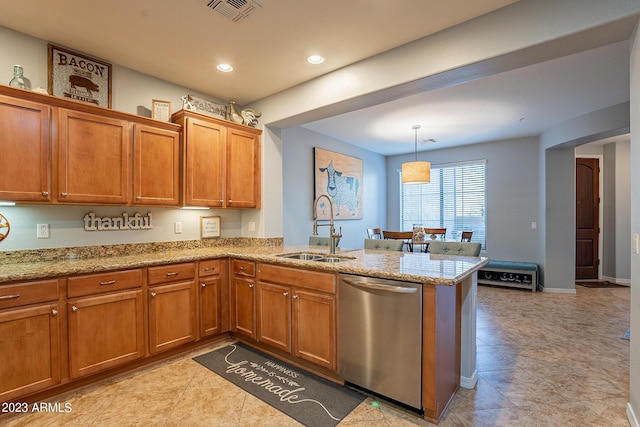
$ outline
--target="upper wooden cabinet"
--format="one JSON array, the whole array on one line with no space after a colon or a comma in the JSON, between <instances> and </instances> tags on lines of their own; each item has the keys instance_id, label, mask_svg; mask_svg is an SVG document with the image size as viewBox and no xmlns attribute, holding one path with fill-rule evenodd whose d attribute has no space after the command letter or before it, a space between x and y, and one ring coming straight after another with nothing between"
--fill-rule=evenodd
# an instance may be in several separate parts
<instances>
[{"instance_id":1,"label":"upper wooden cabinet","mask_svg":"<svg viewBox=\"0 0 640 427\"><path fill-rule=\"evenodd\" d=\"M50 144L50 107L42 103L28 101L0 95L0 200L36 202L49 202L51 198L51 174L50 167L51 163Z\"/></svg>"},{"instance_id":2,"label":"upper wooden cabinet","mask_svg":"<svg viewBox=\"0 0 640 427\"><path fill-rule=\"evenodd\" d=\"M180 134L176 131L166 130L146 125L134 124L133 155L133 205L148 205L179 206L180 200L180 158Z\"/></svg>"},{"instance_id":3,"label":"upper wooden cabinet","mask_svg":"<svg viewBox=\"0 0 640 427\"><path fill-rule=\"evenodd\" d=\"M130 125L128 121L66 109L59 109L57 120L57 157L58 183L57 200L61 203L113 204L126 205L129 201L131 152Z\"/></svg>"},{"instance_id":4,"label":"upper wooden cabinet","mask_svg":"<svg viewBox=\"0 0 640 427\"><path fill-rule=\"evenodd\" d=\"M173 122L182 125L183 133L184 205L232 208L261 208L261 130L256 129L223 120L216 119L189 111L182 110L175 113L172 117Z\"/></svg>"}]
</instances>

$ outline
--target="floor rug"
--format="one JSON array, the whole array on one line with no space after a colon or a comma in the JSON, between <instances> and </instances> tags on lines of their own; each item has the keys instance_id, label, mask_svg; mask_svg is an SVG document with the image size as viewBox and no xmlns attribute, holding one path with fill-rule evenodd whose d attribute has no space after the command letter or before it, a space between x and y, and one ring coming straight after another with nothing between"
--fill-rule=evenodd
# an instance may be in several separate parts
<instances>
[{"instance_id":1,"label":"floor rug","mask_svg":"<svg viewBox=\"0 0 640 427\"><path fill-rule=\"evenodd\" d=\"M575 286L581 286L589 288L628 288L628 286L618 284L606 281L577 281Z\"/></svg>"},{"instance_id":2,"label":"floor rug","mask_svg":"<svg viewBox=\"0 0 640 427\"><path fill-rule=\"evenodd\" d=\"M336 384L264 354L241 343L236 343L193 358L195 361L306 426L332 427L337 424L365 399L365 396L351 389Z\"/></svg>"}]
</instances>

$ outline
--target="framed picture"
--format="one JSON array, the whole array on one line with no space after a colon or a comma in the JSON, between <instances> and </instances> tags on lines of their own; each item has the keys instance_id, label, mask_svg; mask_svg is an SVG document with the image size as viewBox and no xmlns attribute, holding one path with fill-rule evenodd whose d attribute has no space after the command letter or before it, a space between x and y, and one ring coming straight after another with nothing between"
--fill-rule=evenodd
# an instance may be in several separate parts
<instances>
[{"instance_id":1,"label":"framed picture","mask_svg":"<svg viewBox=\"0 0 640 427\"><path fill-rule=\"evenodd\" d=\"M363 160L315 147L314 152L314 164L315 198L325 194L330 197L333 207L334 219L362 219L363 215L362 197L363 179ZM329 220L330 216L329 203L323 198L318 202L317 211L318 219Z\"/></svg>"},{"instance_id":2,"label":"framed picture","mask_svg":"<svg viewBox=\"0 0 640 427\"><path fill-rule=\"evenodd\" d=\"M171 103L168 101L157 100L153 99L152 102L152 106L151 110L153 119L159 120L167 122L170 120L171 112Z\"/></svg>"},{"instance_id":3,"label":"framed picture","mask_svg":"<svg viewBox=\"0 0 640 427\"><path fill-rule=\"evenodd\" d=\"M112 83L111 64L49 44L48 49L48 92L52 95L75 100L111 109L111 93Z\"/></svg>"},{"instance_id":4,"label":"framed picture","mask_svg":"<svg viewBox=\"0 0 640 427\"><path fill-rule=\"evenodd\" d=\"M209 216L205 217L201 217L201 238L211 238L220 237L220 216Z\"/></svg>"}]
</instances>

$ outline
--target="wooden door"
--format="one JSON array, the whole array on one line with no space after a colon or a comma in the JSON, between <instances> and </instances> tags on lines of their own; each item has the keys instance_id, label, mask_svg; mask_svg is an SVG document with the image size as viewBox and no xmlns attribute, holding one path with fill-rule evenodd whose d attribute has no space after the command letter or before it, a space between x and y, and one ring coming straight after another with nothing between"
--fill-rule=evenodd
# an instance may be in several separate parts
<instances>
[{"instance_id":1,"label":"wooden door","mask_svg":"<svg viewBox=\"0 0 640 427\"><path fill-rule=\"evenodd\" d=\"M256 306L255 297L255 286L254 279L250 278L245 278L233 277L231 299L232 308L231 312L232 318L232 331L245 335L255 339L256 335L255 306Z\"/></svg>"},{"instance_id":2,"label":"wooden door","mask_svg":"<svg viewBox=\"0 0 640 427\"><path fill-rule=\"evenodd\" d=\"M184 204L188 206L199 206L220 207L224 206L224 196L223 192L225 167L224 156L225 150L226 130L223 126L205 121L187 117L185 135L185 199Z\"/></svg>"},{"instance_id":3,"label":"wooden door","mask_svg":"<svg viewBox=\"0 0 640 427\"><path fill-rule=\"evenodd\" d=\"M148 205L179 206L180 201L179 192L179 164L180 136L178 132L160 129L135 123L134 127L133 174L133 205Z\"/></svg>"},{"instance_id":4,"label":"wooden door","mask_svg":"<svg viewBox=\"0 0 640 427\"><path fill-rule=\"evenodd\" d=\"M57 123L58 129L58 189L57 200L62 203L93 203L125 205L129 203L130 185L130 155L130 129L128 121L109 118L82 112L60 109Z\"/></svg>"},{"instance_id":5,"label":"wooden door","mask_svg":"<svg viewBox=\"0 0 640 427\"><path fill-rule=\"evenodd\" d=\"M189 281L151 287L148 291L149 295L149 333L150 353L156 353L178 346L196 339L196 315L195 282Z\"/></svg>"},{"instance_id":6,"label":"wooden door","mask_svg":"<svg viewBox=\"0 0 640 427\"><path fill-rule=\"evenodd\" d=\"M202 337L217 334L221 332L221 284L222 280L220 276L200 278L200 334Z\"/></svg>"},{"instance_id":7,"label":"wooden door","mask_svg":"<svg viewBox=\"0 0 640 427\"><path fill-rule=\"evenodd\" d=\"M4 402L54 385L60 382L59 327L58 304L51 304L0 313L0 379L0 401Z\"/></svg>"},{"instance_id":8,"label":"wooden door","mask_svg":"<svg viewBox=\"0 0 640 427\"><path fill-rule=\"evenodd\" d=\"M259 208L261 196L260 146L259 137L249 132L241 131L236 129L228 128L227 160L226 187L226 206L234 208Z\"/></svg>"},{"instance_id":9,"label":"wooden door","mask_svg":"<svg viewBox=\"0 0 640 427\"><path fill-rule=\"evenodd\" d=\"M293 354L322 367L335 371L337 367L336 332L336 307L335 296L311 291L295 289L293 297Z\"/></svg>"},{"instance_id":10,"label":"wooden door","mask_svg":"<svg viewBox=\"0 0 640 427\"><path fill-rule=\"evenodd\" d=\"M142 290L136 290L111 294L87 297L68 302L69 360L70 377L75 378L90 374L134 360L144 356L144 341Z\"/></svg>"},{"instance_id":11,"label":"wooden door","mask_svg":"<svg viewBox=\"0 0 640 427\"><path fill-rule=\"evenodd\" d=\"M51 200L51 177L50 138L50 108L42 104L6 97L0 95L0 145L2 149L0 156L0 200L46 202Z\"/></svg>"},{"instance_id":12,"label":"wooden door","mask_svg":"<svg viewBox=\"0 0 640 427\"><path fill-rule=\"evenodd\" d=\"M258 282L257 289L257 339L262 342L289 353L291 352L291 306L290 299L291 291L289 287L262 282Z\"/></svg>"},{"instance_id":13,"label":"wooden door","mask_svg":"<svg viewBox=\"0 0 640 427\"><path fill-rule=\"evenodd\" d=\"M594 158L577 158L576 163L576 258L575 275L576 279L597 279L599 261L598 257L599 237L599 160Z\"/></svg>"}]
</instances>

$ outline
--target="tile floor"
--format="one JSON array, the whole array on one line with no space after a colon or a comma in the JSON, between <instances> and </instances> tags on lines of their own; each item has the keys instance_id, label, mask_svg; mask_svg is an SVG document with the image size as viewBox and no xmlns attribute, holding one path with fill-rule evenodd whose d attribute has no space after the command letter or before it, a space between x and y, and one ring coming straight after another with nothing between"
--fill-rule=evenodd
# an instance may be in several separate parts
<instances>
[{"instance_id":1,"label":"tile floor","mask_svg":"<svg viewBox=\"0 0 640 427\"><path fill-rule=\"evenodd\" d=\"M478 328L477 333L479 382L475 390L460 389L442 421L442 426L629 426L625 413L629 390L629 340L620 339L629 325L630 290L626 288L608 289L592 289L577 287L577 296L480 286L478 294ZM34 413L12 418L0 418L0 425L15 426L291 426L299 424L191 360L194 355L210 351L211 347L175 360L54 398L51 402L70 403L72 410L68 413ZM379 409L373 408L371 399L367 399L339 424L349 426L427 426L431 424L383 403Z\"/></svg>"}]
</instances>

